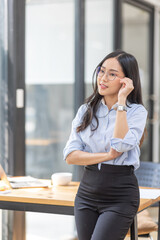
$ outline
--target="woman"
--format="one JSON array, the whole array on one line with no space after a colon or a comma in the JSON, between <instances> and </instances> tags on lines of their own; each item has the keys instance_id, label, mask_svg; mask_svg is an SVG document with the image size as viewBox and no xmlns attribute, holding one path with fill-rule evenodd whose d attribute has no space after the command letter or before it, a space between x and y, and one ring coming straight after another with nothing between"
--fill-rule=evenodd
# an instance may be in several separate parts
<instances>
[{"instance_id":1,"label":"woman","mask_svg":"<svg viewBox=\"0 0 160 240\"><path fill-rule=\"evenodd\" d=\"M124 239L138 209L139 203L139 190L136 178L133 171L139 167L139 159L140 153L139 146L144 130L147 116L147 112L143 105L142 101L141 86L137 61L132 55L122 51L118 50L106 56L99 64L94 72L93 79L96 74L96 82L93 86L94 90L93 94L88 98L85 104L80 107L74 120L73 119L71 135L64 150L64 158L68 164L85 165L84 173L75 201L75 217L78 235L79 240L117 240Z\"/></svg>"}]
</instances>

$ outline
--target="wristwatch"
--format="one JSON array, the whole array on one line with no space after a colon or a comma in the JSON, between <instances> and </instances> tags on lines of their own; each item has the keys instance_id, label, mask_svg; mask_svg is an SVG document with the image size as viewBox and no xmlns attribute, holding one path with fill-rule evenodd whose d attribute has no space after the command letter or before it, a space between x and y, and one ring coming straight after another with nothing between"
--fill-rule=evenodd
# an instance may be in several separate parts
<instances>
[{"instance_id":1,"label":"wristwatch","mask_svg":"<svg viewBox=\"0 0 160 240\"><path fill-rule=\"evenodd\" d=\"M127 107L122 105L118 105L117 107L117 111L126 111L127 113Z\"/></svg>"},{"instance_id":2,"label":"wristwatch","mask_svg":"<svg viewBox=\"0 0 160 240\"><path fill-rule=\"evenodd\" d=\"M126 111L127 113L127 107L123 105L116 104L112 107L116 110L119 111L123 112L121 111Z\"/></svg>"}]
</instances>

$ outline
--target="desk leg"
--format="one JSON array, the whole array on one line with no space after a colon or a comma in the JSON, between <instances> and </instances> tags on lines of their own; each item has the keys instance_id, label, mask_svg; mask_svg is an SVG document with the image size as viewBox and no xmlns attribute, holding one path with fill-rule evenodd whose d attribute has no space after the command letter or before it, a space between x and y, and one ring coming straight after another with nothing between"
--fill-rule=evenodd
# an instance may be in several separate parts
<instances>
[{"instance_id":1,"label":"desk leg","mask_svg":"<svg viewBox=\"0 0 160 240\"><path fill-rule=\"evenodd\" d=\"M130 239L133 240L138 240L137 224L137 214L134 219L130 229L131 231Z\"/></svg>"},{"instance_id":2,"label":"desk leg","mask_svg":"<svg viewBox=\"0 0 160 240\"><path fill-rule=\"evenodd\" d=\"M14 215L13 220L14 218L13 227L13 240L24 240L26 239L25 224L25 212L19 211L14 211Z\"/></svg>"},{"instance_id":3,"label":"desk leg","mask_svg":"<svg viewBox=\"0 0 160 240\"><path fill-rule=\"evenodd\" d=\"M156 239L160 240L160 200L159 203L159 207L158 212L159 210L158 219L158 238Z\"/></svg>"}]
</instances>

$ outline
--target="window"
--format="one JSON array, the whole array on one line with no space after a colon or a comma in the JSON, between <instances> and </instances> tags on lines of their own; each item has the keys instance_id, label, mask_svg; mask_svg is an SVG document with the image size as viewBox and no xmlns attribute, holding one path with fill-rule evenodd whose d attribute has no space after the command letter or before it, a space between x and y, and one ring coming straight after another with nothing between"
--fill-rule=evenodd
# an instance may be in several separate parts
<instances>
[{"instance_id":1,"label":"window","mask_svg":"<svg viewBox=\"0 0 160 240\"><path fill-rule=\"evenodd\" d=\"M63 149L69 136L73 114L73 95L74 73L74 0L60 1L31 1L33 0L27 2L26 7L26 174L30 174L42 178L49 178L53 172L62 171L72 171L72 167L67 165L63 160Z\"/></svg>"},{"instance_id":2,"label":"window","mask_svg":"<svg viewBox=\"0 0 160 240\"><path fill-rule=\"evenodd\" d=\"M112 51L113 51L113 1L111 0L86 0L86 12L85 19L86 17L86 22L85 29L86 27L85 36L85 73L86 93L86 97L88 97L92 92L92 88L91 84L92 80L92 76L95 69L98 64L106 55Z\"/></svg>"},{"instance_id":3,"label":"window","mask_svg":"<svg viewBox=\"0 0 160 240\"><path fill-rule=\"evenodd\" d=\"M8 158L8 91L7 72L7 25L6 6L6 1L1 0L0 5L0 134L0 162L7 171L8 167L7 164Z\"/></svg>"},{"instance_id":4,"label":"window","mask_svg":"<svg viewBox=\"0 0 160 240\"><path fill-rule=\"evenodd\" d=\"M8 81L7 74L8 76L7 69L7 65L8 67L7 60L8 62L7 56L8 52L7 39L7 4L5 0L1 0L0 3L0 162L6 170L7 172L8 170ZM8 228L7 223L8 217L6 212L4 211L0 211L0 223L1 229L0 240L1 238L5 239L8 234ZM2 219L4 221L1 223ZM3 232L2 230L3 227Z\"/></svg>"},{"instance_id":5,"label":"window","mask_svg":"<svg viewBox=\"0 0 160 240\"><path fill-rule=\"evenodd\" d=\"M123 2L122 7L122 49L134 55L138 61L140 73L142 89L143 99L144 104L147 109L149 113L149 118L147 128L148 135L143 144L141 151L141 159L147 161L151 161L152 157L152 121L149 120L152 119L152 114L153 108L151 98L152 93L153 95L153 75L152 71L153 71L152 59L153 53L152 46L153 42L152 37L153 33L152 32L152 13L151 9L141 6Z\"/></svg>"},{"instance_id":6,"label":"window","mask_svg":"<svg viewBox=\"0 0 160 240\"><path fill-rule=\"evenodd\" d=\"M54 172L65 171L72 171L73 167L66 164L63 160L63 149L69 136L73 114L73 96L74 74L74 0L55 0L51 1L39 0L26 1L26 118L25 122L26 136L26 174L41 178L50 178ZM58 239L72 235L74 230L74 220L73 216L69 216L48 214L26 213L26 222L27 230L26 239ZM63 225L63 231L60 230Z\"/></svg>"}]
</instances>

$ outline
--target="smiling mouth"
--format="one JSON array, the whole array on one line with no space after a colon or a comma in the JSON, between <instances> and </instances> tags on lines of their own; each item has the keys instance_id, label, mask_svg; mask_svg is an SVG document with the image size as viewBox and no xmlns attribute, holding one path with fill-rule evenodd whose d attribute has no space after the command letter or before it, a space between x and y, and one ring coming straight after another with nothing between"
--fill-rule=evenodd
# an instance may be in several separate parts
<instances>
[{"instance_id":1,"label":"smiling mouth","mask_svg":"<svg viewBox=\"0 0 160 240\"><path fill-rule=\"evenodd\" d=\"M105 89L109 87L103 84L100 84L101 89Z\"/></svg>"}]
</instances>

